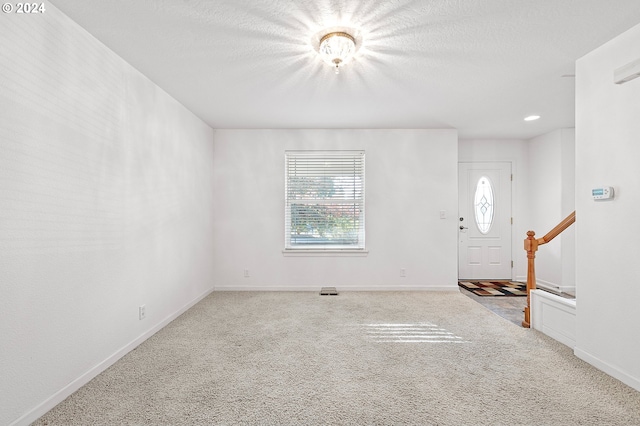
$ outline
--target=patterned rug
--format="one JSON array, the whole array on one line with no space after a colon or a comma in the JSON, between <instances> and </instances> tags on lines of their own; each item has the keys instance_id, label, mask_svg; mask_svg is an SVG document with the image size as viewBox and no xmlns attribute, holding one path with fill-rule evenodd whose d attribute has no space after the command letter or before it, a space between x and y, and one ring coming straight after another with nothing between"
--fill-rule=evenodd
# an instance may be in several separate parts
<instances>
[{"instance_id":1,"label":"patterned rug","mask_svg":"<svg viewBox=\"0 0 640 426\"><path fill-rule=\"evenodd\" d=\"M459 286L474 293L479 296L527 296L526 287L526 283L506 281L459 281Z\"/></svg>"}]
</instances>

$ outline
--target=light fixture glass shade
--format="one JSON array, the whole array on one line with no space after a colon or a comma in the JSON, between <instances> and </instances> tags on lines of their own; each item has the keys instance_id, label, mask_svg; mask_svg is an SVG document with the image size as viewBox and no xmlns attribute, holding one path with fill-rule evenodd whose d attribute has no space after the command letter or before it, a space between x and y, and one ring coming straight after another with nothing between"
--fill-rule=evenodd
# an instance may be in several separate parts
<instances>
[{"instance_id":1,"label":"light fixture glass shade","mask_svg":"<svg viewBox=\"0 0 640 426\"><path fill-rule=\"evenodd\" d=\"M339 67L350 60L355 51L355 38L346 32L331 32L322 37L320 41L319 52L324 61L335 67L336 74L339 74Z\"/></svg>"}]
</instances>

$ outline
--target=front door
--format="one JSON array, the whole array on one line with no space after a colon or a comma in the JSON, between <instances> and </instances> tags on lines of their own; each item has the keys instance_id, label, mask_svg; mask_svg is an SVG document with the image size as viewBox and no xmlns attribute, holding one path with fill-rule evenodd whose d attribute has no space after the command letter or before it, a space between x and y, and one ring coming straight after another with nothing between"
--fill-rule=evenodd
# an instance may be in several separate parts
<instances>
[{"instance_id":1,"label":"front door","mask_svg":"<svg viewBox=\"0 0 640 426\"><path fill-rule=\"evenodd\" d=\"M459 163L459 268L458 277L462 280L477 280L504 279L508 280L512 279L511 238L512 217L511 212L511 162L475 162L473 163Z\"/></svg>"}]
</instances>

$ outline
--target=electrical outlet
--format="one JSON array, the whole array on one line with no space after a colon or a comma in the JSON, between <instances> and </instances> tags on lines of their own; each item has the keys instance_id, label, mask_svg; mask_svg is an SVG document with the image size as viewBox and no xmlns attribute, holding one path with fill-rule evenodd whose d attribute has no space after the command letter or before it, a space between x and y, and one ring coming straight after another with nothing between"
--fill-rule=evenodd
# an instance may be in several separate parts
<instances>
[{"instance_id":1,"label":"electrical outlet","mask_svg":"<svg viewBox=\"0 0 640 426\"><path fill-rule=\"evenodd\" d=\"M400 270L400 277L406 277L406 269L402 268Z\"/></svg>"},{"instance_id":2,"label":"electrical outlet","mask_svg":"<svg viewBox=\"0 0 640 426\"><path fill-rule=\"evenodd\" d=\"M139 320L142 320L146 318L146 305L143 305L139 306Z\"/></svg>"},{"instance_id":3,"label":"electrical outlet","mask_svg":"<svg viewBox=\"0 0 640 426\"><path fill-rule=\"evenodd\" d=\"M246 278L250 277L250 274L249 269L244 269L244 277Z\"/></svg>"}]
</instances>

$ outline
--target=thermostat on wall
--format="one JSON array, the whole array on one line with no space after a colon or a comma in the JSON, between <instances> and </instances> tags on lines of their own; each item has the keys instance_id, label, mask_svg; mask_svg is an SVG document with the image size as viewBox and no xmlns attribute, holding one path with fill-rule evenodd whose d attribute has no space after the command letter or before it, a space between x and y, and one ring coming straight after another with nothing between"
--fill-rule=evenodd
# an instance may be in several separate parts
<instances>
[{"instance_id":1,"label":"thermostat on wall","mask_svg":"<svg viewBox=\"0 0 640 426\"><path fill-rule=\"evenodd\" d=\"M614 188L612 187L599 187L601 188L596 188L592 189L592 196L594 200L611 199L614 197Z\"/></svg>"}]
</instances>

